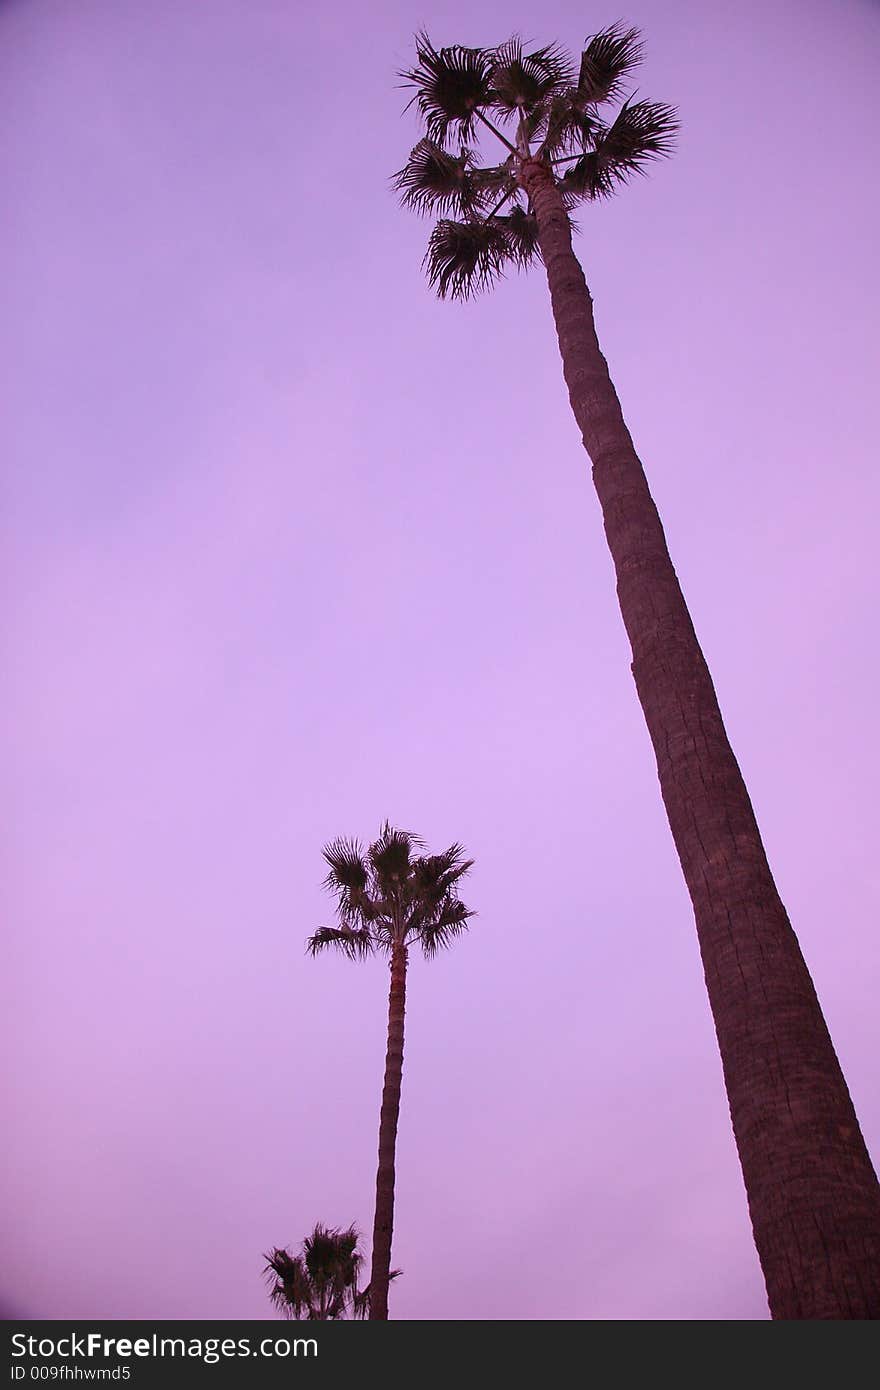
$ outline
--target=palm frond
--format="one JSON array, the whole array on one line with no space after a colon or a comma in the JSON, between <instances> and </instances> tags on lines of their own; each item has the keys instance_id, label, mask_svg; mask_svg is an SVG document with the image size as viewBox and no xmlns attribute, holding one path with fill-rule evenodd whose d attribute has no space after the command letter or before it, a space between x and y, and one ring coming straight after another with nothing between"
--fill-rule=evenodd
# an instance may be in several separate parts
<instances>
[{"instance_id":1,"label":"palm frond","mask_svg":"<svg viewBox=\"0 0 880 1390\"><path fill-rule=\"evenodd\" d=\"M393 827L386 820L377 840L370 845L368 853L371 865L380 891L383 897L388 897L408 877L412 850L422 844L418 837L406 831Z\"/></svg>"},{"instance_id":2,"label":"palm frond","mask_svg":"<svg viewBox=\"0 0 880 1390\"><path fill-rule=\"evenodd\" d=\"M624 103L614 122L597 137L593 150L573 165L559 182L563 192L577 197L594 199L609 196L633 174L644 175L651 161L671 154L679 124L675 109L663 103L640 101Z\"/></svg>"},{"instance_id":3,"label":"palm frond","mask_svg":"<svg viewBox=\"0 0 880 1390\"><path fill-rule=\"evenodd\" d=\"M345 925L340 928L321 927L307 940L307 950L311 956L315 956L325 949L335 948L352 960L362 959L373 953L379 944L375 934L365 927L355 928Z\"/></svg>"},{"instance_id":4,"label":"palm frond","mask_svg":"<svg viewBox=\"0 0 880 1390\"><path fill-rule=\"evenodd\" d=\"M449 946L454 938L464 933L467 929L468 920L476 914L451 894L445 901L433 921L425 923L419 930L418 938L426 958L430 959L440 950Z\"/></svg>"},{"instance_id":5,"label":"palm frond","mask_svg":"<svg viewBox=\"0 0 880 1390\"><path fill-rule=\"evenodd\" d=\"M466 859L463 846L456 842L441 854L426 856L419 859L413 864L413 875L416 893L421 897L438 901L473 867L474 860Z\"/></svg>"},{"instance_id":6,"label":"palm frond","mask_svg":"<svg viewBox=\"0 0 880 1390\"><path fill-rule=\"evenodd\" d=\"M492 51L488 76L492 108L506 115L529 112L571 86L575 78L567 54L558 46L553 44L524 55L521 40L516 34L509 41Z\"/></svg>"},{"instance_id":7,"label":"palm frond","mask_svg":"<svg viewBox=\"0 0 880 1390\"><path fill-rule=\"evenodd\" d=\"M363 890L367 886L368 872L363 849L359 841L352 839L338 838L326 846L322 852L330 870L325 881L325 887L334 892Z\"/></svg>"},{"instance_id":8,"label":"palm frond","mask_svg":"<svg viewBox=\"0 0 880 1390\"><path fill-rule=\"evenodd\" d=\"M566 170L559 182L559 187L564 199L568 199L568 205L572 206L583 199L594 200L604 197L610 197L615 191L617 183L610 171L600 163L595 152L589 152L581 157Z\"/></svg>"},{"instance_id":9,"label":"palm frond","mask_svg":"<svg viewBox=\"0 0 880 1390\"><path fill-rule=\"evenodd\" d=\"M419 941L426 955L430 956L465 929L468 918L474 914L458 898L458 884L473 866L473 860L467 859L462 845L454 843L442 854L422 857L413 864L412 910L407 921L407 936Z\"/></svg>"},{"instance_id":10,"label":"palm frond","mask_svg":"<svg viewBox=\"0 0 880 1390\"><path fill-rule=\"evenodd\" d=\"M463 148L457 157L425 137L413 149L406 165L393 178L393 187L401 193L401 204L421 214L454 212L465 215L478 210L481 205L482 183L472 178L473 155Z\"/></svg>"},{"instance_id":11,"label":"palm frond","mask_svg":"<svg viewBox=\"0 0 880 1390\"><path fill-rule=\"evenodd\" d=\"M324 848L323 855L331 869L322 885L336 897L339 920L348 928L360 928L375 921L380 912L369 892L369 866L362 847L358 841L339 838Z\"/></svg>"},{"instance_id":12,"label":"palm frond","mask_svg":"<svg viewBox=\"0 0 880 1390\"><path fill-rule=\"evenodd\" d=\"M582 105L602 103L618 96L624 79L637 67L643 57L643 45L639 30L616 23L588 39L581 58L577 87L577 100Z\"/></svg>"},{"instance_id":13,"label":"palm frond","mask_svg":"<svg viewBox=\"0 0 880 1390\"><path fill-rule=\"evenodd\" d=\"M443 218L433 229L424 261L429 279L441 298L466 299L488 288L503 275L505 266L511 260L509 241L497 219L486 222L457 222Z\"/></svg>"},{"instance_id":14,"label":"palm frond","mask_svg":"<svg viewBox=\"0 0 880 1390\"><path fill-rule=\"evenodd\" d=\"M655 158L667 157L672 153L676 136L680 127L676 110L665 103L642 100L625 102L614 122L597 142L595 148L603 161L620 165L642 173L644 164Z\"/></svg>"},{"instance_id":15,"label":"palm frond","mask_svg":"<svg viewBox=\"0 0 880 1390\"><path fill-rule=\"evenodd\" d=\"M490 96L488 79L492 57L484 50L457 45L436 50L425 32L416 34L417 66L400 72L406 86L415 87L415 93L409 105L416 104L425 121L428 138L443 146L451 132L457 135L463 144L472 138L476 109L490 105Z\"/></svg>"},{"instance_id":16,"label":"palm frond","mask_svg":"<svg viewBox=\"0 0 880 1390\"><path fill-rule=\"evenodd\" d=\"M306 1268L312 1280L345 1278L349 1283L362 1262L362 1258L357 1252L359 1233L356 1227L352 1226L345 1230L324 1227L319 1223L311 1234L304 1240L303 1247Z\"/></svg>"},{"instance_id":17,"label":"palm frond","mask_svg":"<svg viewBox=\"0 0 880 1390\"><path fill-rule=\"evenodd\" d=\"M292 1256L286 1249L275 1248L264 1256L267 1261L265 1272L270 1284L270 1299L285 1317L299 1319L303 1311L310 1312L310 1285L304 1263L300 1256Z\"/></svg>"},{"instance_id":18,"label":"palm frond","mask_svg":"<svg viewBox=\"0 0 880 1390\"><path fill-rule=\"evenodd\" d=\"M534 214L518 206L507 215L495 219L503 229L507 244L509 259L520 269L525 269L537 259L541 259L538 238L538 225Z\"/></svg>"}]
</instances>

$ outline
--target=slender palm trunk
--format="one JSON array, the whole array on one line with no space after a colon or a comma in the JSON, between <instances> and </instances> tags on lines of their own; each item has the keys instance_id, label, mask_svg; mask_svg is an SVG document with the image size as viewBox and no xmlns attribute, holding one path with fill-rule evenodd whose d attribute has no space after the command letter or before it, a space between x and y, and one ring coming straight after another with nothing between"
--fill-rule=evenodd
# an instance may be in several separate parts
<instances>
[{"instance_id":1,"label":"slender palm trunk","mask_svg":"<svg viewBox=\"0 0 880 1390\"><path fill-rule=\"evenodd\" d=\"M403 1057L407 955L407 946L398 943L392 948L386 1061L380 1120L377 1182L370 1285L370 1320L387 1320L393 1221L395 1172L395 1152L400 1103Z\"/></svg>"},{"instance_id":2,"label":"slender palm trunk","mask_svg":"<svg viewBox=\"0 0 880 1390\"><path fill-rule=\"evenodd\" d=\"M758 1253L764 1273L772 1317L784 1319L880 1318L880 1190L810 977L769 868L748 793L725 732L715 692L667 549L663 529L596 338L590 293L572 249L569 221L547 164L533 159L523 165L520 177L534 207L570 402L589 455L615 569L620 607L633 652L632 670L655 752L662 795L695 913L698 937Z\"/></svg>"}]
</instances>

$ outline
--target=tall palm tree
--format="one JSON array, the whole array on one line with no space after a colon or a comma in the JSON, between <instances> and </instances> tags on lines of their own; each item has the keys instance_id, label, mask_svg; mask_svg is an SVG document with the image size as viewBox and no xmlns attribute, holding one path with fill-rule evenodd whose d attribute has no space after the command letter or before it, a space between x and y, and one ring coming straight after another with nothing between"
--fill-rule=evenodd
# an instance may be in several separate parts
<instances>
[{"instance_id":1,"label":"tall palm tree","mask_svg":"<svg viewBox=\"0 0 880 1390\"><path fill-rule=\"evenodd\" d=\"M404 205L424 214L440 213L425 255L428 278L442 297L465 298L492 285L507 267L544 263L570 404L589 456L615 570L620 607L633 652L632 670L655 752L661 791L692 903L754 1233L774 1318L861 1318L880 1315L880 1190L810 977L769 868L745 784L725 732L716 694L668 552L661 523L596 337L591 296L572 246L572 209L609 196L655 159L670 153L678 124L675 110L664 104L622 95L643 51L638 31L615 25L589 39L577 63L554 45L526 52L517 37L494 49L434 47L424 33L416 37L417 65L400 75L412 86L425 131L395 181ZM480 163L483 142L500 142L500 164Z\"/></svg>"},{"instance_id":2,"label":"tall palm tree","mask_svg":"<svg viewBox=\"0 0 880 1390\"><path fill-rule=\"evenodd\" d=\"M458 898L458 883L473 865L457 842L438 855L416 855L424 843L416 836L385 823L379 836L366 852L357 840L337 839L322 851L330 869L324 884L336 897L339 927L322 927L308 941L311 954L333 947L355 960L377 953L389 958L391 979L389 996L387 1046L380 1119L375 1212L369 1298L370 1320L387 1320L394 1204L395 1154L401 1093L408 949L416 943L428 959L467 929L468 919L474 915Z\"/></svg>"},{"instance_id":3,"label":"tall palm tree","mask_svg":"<svg viewBox=\"0 0 880 1390\"><path fill-rule=\"evenodd\" d=\"M354 1225L345 1230L326 1228L319 1223L305 1239L300 1253L293 1255L286 1249L276 1248L267 1254L265 1271L270 1283L270 1297L277 1308L287 1317L298 1320L340 1320L350 1317L363 1317L366 1304L366 1294L358 1290L358 1277L363 1258L358 1249L359 1234Z\"/></svg>"}]
</instances>

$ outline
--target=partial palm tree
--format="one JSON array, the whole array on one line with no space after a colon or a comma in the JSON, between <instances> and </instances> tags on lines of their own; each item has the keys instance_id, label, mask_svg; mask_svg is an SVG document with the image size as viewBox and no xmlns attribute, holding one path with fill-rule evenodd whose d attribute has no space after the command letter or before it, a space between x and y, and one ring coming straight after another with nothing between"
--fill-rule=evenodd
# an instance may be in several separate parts
<instances>
[{"instance_id":1,"label":"partial palm tree","mask_svg":"<svg viewBox=\"0 0 880 1390\"><path fill-rule=\"evenodd\" d=\"M367 1293L358 1289L358 1277L363 1258L358 1249L359 1234L354 1225L344 1230L324 1227L319 1223L305 1240L299 1253L293 1255L285 1248L275 1248L265 1256L267 1261L265 1272L269 1279L271 1300L284 1316L297 1320L341 1320L365 1315Z\"/></svg>"},{"instance_id":2,"label":"partial palm tree","mask_svg":"<svg viewBox=\"0 0 880 1390\"><path fill-rule=\"evenodd\" d=\"M617 24L590 38L577 62L555 45L526 51L517 37L493 49L454 46L436 49L425 33L416 36L416 66L403 73L425 132L395 180L404 205L422 214L439 214L425 255L428 278L441 297L465 298L489 287L510 267L544 264L571 407L588 453L616 574L619 603L633 653L632 670L656 757L662 795L692 903L753 1227L773 1318L860 1318L880 1316L880 1190L810 977L769 868L748 793L726 735L715 691L668 552L661 523L596 336L591 296L572 246L572 211L607 197L672 149L678 123L674 108L623 93L643 51L638 31ZM480 160L486 143L495 145L494 164Z\"/></svg>"},{"instance_id":3,"label":"partial palm tree","mask_svg":"<svg viewBox=\"0 0 880 1390\"><path fill-rule=\"evenodd\" d=\"M380 1118L378 1164L368 1318L387 1321L394 1206L395 1154L401 1093L408 952L411 945L419 945L428 960L467 929L468 920L474 915L458 897L458 883L473 865L457 842L436 856L416 853L425 847L419 837L385 823L378 838L366 851L357 840L337 839L322 851L330 869L324 884L336 899L338 927L322 927L307 942L312 955L332 947L357 960L377 953L389 959L391 976L388 1012L387 1048Z\"/></svg>"}]
</instances>

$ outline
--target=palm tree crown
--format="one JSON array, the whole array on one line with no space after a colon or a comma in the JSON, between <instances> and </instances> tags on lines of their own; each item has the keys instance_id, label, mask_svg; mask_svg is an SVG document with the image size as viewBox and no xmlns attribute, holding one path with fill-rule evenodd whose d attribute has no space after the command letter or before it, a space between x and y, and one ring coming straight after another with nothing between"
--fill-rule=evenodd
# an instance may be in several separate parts
<instances>
[{"instance_id":1,"label":"palm tree crown","mask_svg":"<svg viewBox=\"0 0 880 1390\"><path fill-rule=\"evenodd\" d=\"M286 1317L298 1320L338 1320L366 1315L366 1293L358 1290L358 1276L363 1259L357 1248L360 1235L354 1225L345 1230L327 1228L318 1223L311 1235L305 1238L301 1252L293 1256L287 1249L276 1248L266 1255L267 1264L265 1271L270 1283L270 1296L274 1304Z\"/></svg>"},{"instance_id":2,"label":"palm tree crown","mask_svg":"<svg viewBox=\"0 0 880 1390\"><path fill-rule=\"evenodd\" d=\"M678 123L674 109L663 103L626 98L611 117L599 109L621 98L625 82L643 56L639 31L617 24L589 38L578 65L556 44L525 52L518 36L492 50L457 46L435 49L424 32L416 36L417 65L399 74L415 91L412 100L424 120L425 134L393 181L405 205L424 215L441 214L430 239L425 262L430 280L441 297L466 298L490 286L510 264L523 269L540 258L536 218L518 176L525 161L544 160L552 169L568 213L582 202L607 197L655 159L671 152ZM508 152L500 165L488 166L479 163L476 138L489 132Z\"/></svg>"},{"instance_id":3,"label":"palm tree crown","mask_svg":"<svg viewBox=\"0 0 880 1390\"><path fill-rule=\"evenodd\" d=\"M385 823L378 839L365 850L357 840L337 839L322 851L330 869L324 884L336 897L339 927L322 927L308 939L308 949L313 955L332 946L354 959L417 942L429 958L466 930L468 919L474 915L458 898L457 885L474 861L465 859L462 846L456 843L438 855L415 855L424 843L414 835Z\"/></svg>"}]
</instances>

